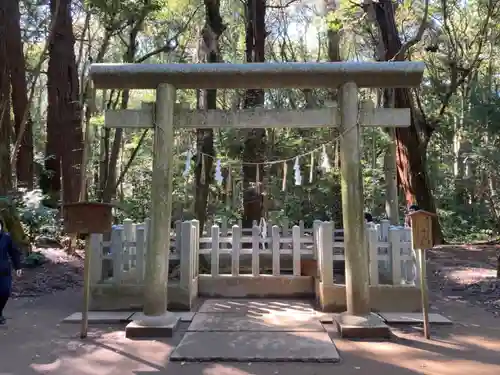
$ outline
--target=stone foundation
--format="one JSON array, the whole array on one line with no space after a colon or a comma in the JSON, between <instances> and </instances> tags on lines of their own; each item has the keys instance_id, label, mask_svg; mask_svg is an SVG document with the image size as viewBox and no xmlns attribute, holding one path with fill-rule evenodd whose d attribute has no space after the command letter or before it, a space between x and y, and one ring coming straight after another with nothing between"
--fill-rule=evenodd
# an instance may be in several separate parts
<instances>
[{"instance_id":1,"label":"stone foundation","mask_svg":"<svg viewBox=\"0 0 500 375\"><path fill-rule=\"evenodd\" d=\"M421 293L418 287L410 285L378 285L376 286L370 286L370 303L372 311L379 312L421 312ZM316 300L322 311L329 312L342 312L347 310L345 285L337 284L330 286L326 286L317 280L315 284L316 294Z\"/></svg>"},{"instance_id":2,"label":"stone foundation","mask_svg":"<svg viewBox=\"0 0 500 375\"><path fill-rule=\"evenodd\" d=\"M217 276L205 275L199 275L198 289L199 295L205 297L250 298L257 298L261 297L272 298L314 298L314 284L313 277L307 276L288 276L284 275L278 276L266 275L262 275L255 277L251 275L242 275L238 276L224 275Z\"/></svg>"},{"instance_id":3,"label":"stone foundation","mask_svg":"<svg viewBox=\"0 0 500 375\"><path fill-rule=\"evenodd\" d=\"M100 285L95 285L91 287L91 293L90 310L99 311L108 310L106 311L133 310L142 310L144 293L142 285L124 285L118 286L102 284ZM195 303L198 292L197 283L197 279L194 279L190 296L187 289L181 289L178 283L169 283L167 295L168 301L168 309L174 311L190 311Z\"/></svg>"}]
</instances>

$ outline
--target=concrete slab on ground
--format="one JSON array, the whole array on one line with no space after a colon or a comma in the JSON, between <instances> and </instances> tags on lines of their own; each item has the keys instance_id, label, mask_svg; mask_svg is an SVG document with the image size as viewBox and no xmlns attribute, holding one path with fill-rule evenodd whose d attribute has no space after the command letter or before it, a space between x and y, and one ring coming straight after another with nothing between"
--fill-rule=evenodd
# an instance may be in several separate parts
<instances>
[{"instance_id":1,"label":"concrete slab on ground","mask_svg":"<svg viewBox=\"0 0 500 375\"><path fill-rule=\"evenodd\" d=\"M339 354L335 346L326 332L296 332L292 333L280 332L187 332L184 337L170 357L171 361L180 361L207 362L211 361L252 362L325 362L334 363L340 360Z\"/></svg>"},{"instance_id":2,"label":"concrete slab on ground","mask_svg":"<svg viewBox=\"0 0 500 375\"><path fill-rule=\"evenodd\" d=\"M221 313L246 314L251 313L255 315L258 314L281 313L306 314L314 314L315 310L313 306L309 301L299 300L259 299L210 299L205 301L198 311L200 313Z\"/></svg>"},{"instance_id":3,"label":"concrete slab on ground","mask_svg":"<svg viewBox=\"0 0 500 375\"><path fill-rule=\"evenodd\" d=\"M196 331L200 332L213 331L225 332L246 331L275 332L279 331L284 332L303 332L307 331L312 332L323 332L324 329L316 315L308 314L297 314L292 316L291 314L269 314L252 316L246 315L240 315L223 313L219 314L198 314L195 315L187 331Z\"/></svg>"},{"instance_id":4,"label":"concrete slab on ground","mask_svg":"<svg viewBox=\"0 0 500 375\"><path fill-rule=\"evenodd\" d=\"M414 324L423 323L423 313L394 313L386 312L377 314L388 324ZM429 313L429 322L432 324L454 324L451 320L437 313Z\"/></svg>"},{"instance_id":5,"label":"concrete slab on ground","mask_svg":"<svg viewBox=\"0 0 500 375\"><path fill-rule=\"evenodd\" d=\"M131 316L135 313L132 311L88 311L88 320L90 324L109 324L124 323L130 321ZM63 323L80 323L82 319L82 312L77 312L70 315L63 320Z\"/></svg>"},{"instance_id":6,"label":"concrete slab on ground","mask_svg":"<svg viewBox=\"0 0 500 375\"><path fill-rule=\"evenodd\" d=\"M181 322L190 322L192 321L195 314L196 313L187 311L185 312L169 312L172 314L177 317L180 321ZM144 314L141 312L135 312L130 318L130 320L139 320L144 319Z\"/></svg>"},{"instance_id":7,"label":"concrete slab on ground","mask_svg":"<svg viewBox=\"0 0 500 375\"><path fill-rule=\"evenodd\" d=\"M138 320L143 319L143 312L123 311L89 311L89 324L114 324L127 323L133 320ZM179 318L181 322L191 322L194 316L195 312L171 312ZM77 312L70 315L63 320L63 323L80 323L82 319L82 312Z\"/></svg>"}]
</instances>

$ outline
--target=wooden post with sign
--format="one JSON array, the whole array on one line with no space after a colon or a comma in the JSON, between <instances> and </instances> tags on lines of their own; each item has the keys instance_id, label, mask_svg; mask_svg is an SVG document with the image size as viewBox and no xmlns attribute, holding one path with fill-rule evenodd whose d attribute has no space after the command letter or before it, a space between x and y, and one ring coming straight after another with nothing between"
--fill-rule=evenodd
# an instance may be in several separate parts
<instances>
[{"instance_id":1,"label":"wooden post with sign","mask_svg":"<svg viewBox=\"0 0 500 375\"><path fill-rule=\"evenodd\" d=\"M432 231L432 219L437 215L423 210L419 210L409 214L411 220L412 238L412 248L417 251L419 255L420 273L420 282L424 328L424 335L426 339L430 339L429 318L428 294L426 272L426 250L431 249L434 245Z\"/></svg>"}]
</instances>

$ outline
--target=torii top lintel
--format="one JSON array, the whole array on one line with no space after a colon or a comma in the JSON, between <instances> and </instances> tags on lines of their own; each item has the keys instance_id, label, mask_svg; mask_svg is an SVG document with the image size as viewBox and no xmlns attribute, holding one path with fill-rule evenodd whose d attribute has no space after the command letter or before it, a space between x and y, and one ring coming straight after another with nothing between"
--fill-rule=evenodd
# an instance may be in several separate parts
<instances>
[{"instance_id":1,"label":"torii top lintel","mask_svg":"<svg viewBox=\"0 0 500 375\"><path fill-rule=\"evenodd\" d=\"M420 84L425 66L422 62L405 62L323 62L257 63L246 63L234 64L224 63L202 64L92 64L90 68L90 75L95 87L99 89L155 89L161 84L170 84L179 89L214 89L223 88L228 89L303 88L335 88L347 82L355 82L358 87L375 88L394 88L415 87Z\"/></svg>"}]
</instances>

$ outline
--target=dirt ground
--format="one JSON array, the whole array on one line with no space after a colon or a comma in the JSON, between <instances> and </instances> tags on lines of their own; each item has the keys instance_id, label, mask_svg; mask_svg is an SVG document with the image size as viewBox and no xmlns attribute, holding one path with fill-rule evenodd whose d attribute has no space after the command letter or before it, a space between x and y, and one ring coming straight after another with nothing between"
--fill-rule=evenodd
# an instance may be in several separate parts
<instances>
[{"instance_id":1,"label":"dirt ground","mask_svg":"<svg viewBox=\"0 0 500 375\"><path fill-rule=\"evenodd\" d=\"M16 286L16 298L9 303L6 314L9 319L8 327L0 328L0 375L68 374L81 375L134 375L159 374L182 375L274 375L283 373L306 375L340 374L407 375L422 374L445 375L500 375L500 311L500 283L493 279L495 267L495 247L471 246L448 246L435 249L429 255L429 283L432 293L432 310L451 318L455 324L451 327L432 327L432 341L422 339L420 327L394 328L395 337L391 341L371 342L352 341L339 339L333 325L326 326L342 358L340 364L253 363L168 363L168 356L180 339L186 326L181 327L173 339L132 341L124 337L123 326L93 326L88 339L82 341L78 337L79 325L59 324L63 318L80 308L82 261L79 257L66 256L61 250L42 250L53 261L37 269L28 270Z\"/></svg>"}]
</instances>

